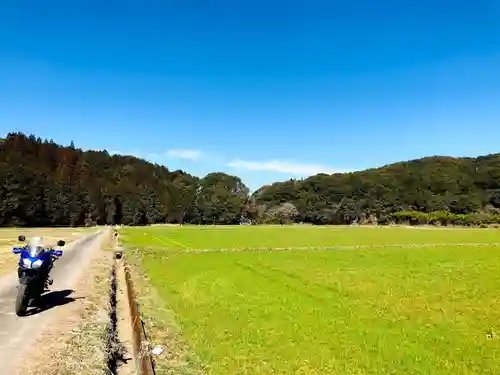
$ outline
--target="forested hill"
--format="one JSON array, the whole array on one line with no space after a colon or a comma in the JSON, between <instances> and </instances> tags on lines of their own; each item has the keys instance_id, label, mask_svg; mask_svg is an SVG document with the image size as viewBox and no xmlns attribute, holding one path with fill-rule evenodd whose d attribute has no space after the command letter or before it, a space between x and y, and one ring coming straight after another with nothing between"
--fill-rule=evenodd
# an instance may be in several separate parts
<instances>
[{"instance_id":1,"label":"forested hill","mask_svg":"<svg viewBox=\"0 0 500 375\"><path fill-rule=\"evenodd\" d=\"M292 202L299 213L300 220L317 223L347 223L355 221L371 221L386 222L398 217L416 217L425 220L423 215L401 215L401 211L417 211L429 213L434 212L449 213L463 215L473 213L480 213L484 215L496 214L500 213L500 153L476 158L429 157L406 162L401 162L374 169L351 173L327 175L321 174L313 176L301 181L290 181L277 183L263 188L253 194L254 202L258 205L276 206L280 202ZM400 215L392 215L400 211Z\"/></svg>"},{"instance_id":2,"label":"forested hill","mask_svg":"<svg viewBox=\"0 0 500 375\"><path fill-rule=\"evenodd\" d=\"M12 133L0 141L0 177L3 182L1 190L0 225L26 225L33 226L64 225L126 224L131 225L167 222L237 224L243 216L255 222L278 222L291 221L327 224L345 224L354 222L387 222L400 219L430 220L433 215L409 214L403 211L440 212L440 218L455 216L462 219L470 213L492 217L500 212L500 154L474 158L431 157L353 173L328 175L319 174L300 181L292 180L263 187L249 197L249 190L238 177L222 173L212 173L200 179L181 171L171 171L164 167L134 157L110 155L105 151L83 151L73 146L63 147L52 142L19 133Z\"/></svg>"}]
</instances>

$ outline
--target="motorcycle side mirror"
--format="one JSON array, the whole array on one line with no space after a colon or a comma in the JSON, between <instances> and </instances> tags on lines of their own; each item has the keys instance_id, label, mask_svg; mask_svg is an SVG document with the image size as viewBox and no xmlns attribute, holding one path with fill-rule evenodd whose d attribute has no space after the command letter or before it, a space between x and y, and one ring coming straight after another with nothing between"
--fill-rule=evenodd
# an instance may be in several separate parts
<instances>
[{"instance_id":1,"label":"motorcycle side mirror","mask_svg":"<svg viewBox=\"0 0 500 375\"><path fill-rule=\"evenodd\" d=\"M65 245L65 241L64 240L60 240L57 242L57 246L64 246Z\"/></svg>"},{"instance_id":2,"label":"motorcycle side mirror","mask_svg":"<svg viewBox=\"0 0 500 375\"><path fill-rule=\"evenodd\" d=\"M20 242L24 242L25 240L25 236L24 235L20 235L18 238L19 243Z\"/></svg>"},{"instance_id":3,"label":"motorcycle side mirror","mask_svg":"<svg viewBox=\"0 0 500 375\"><path fill-rule=\"evenodd\" d=\"M20 254L22 251L22 249L20 248L13 248L12 251L14 254Z\"/></svg>"}]
</instances>

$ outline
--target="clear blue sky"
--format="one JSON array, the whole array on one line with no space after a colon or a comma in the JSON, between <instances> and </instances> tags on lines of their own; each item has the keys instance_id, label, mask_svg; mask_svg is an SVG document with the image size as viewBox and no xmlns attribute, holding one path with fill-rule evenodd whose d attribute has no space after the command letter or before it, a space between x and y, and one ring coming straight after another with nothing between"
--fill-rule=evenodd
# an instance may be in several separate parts
<instances>
[{"instance_id":1,"label":"clear blue sky","mask_svg":"<svg viewBox=\"0 0 500 375\"><path fill-rule=\"evenodd\" d=\"M199 176L215 170L238 174L252 188L274 181L321 171L356 170L429 155L472 156L500 151L500 0L442 1L361 0L355 1L272 0L148 1L35 0L0 2L0 133L19 130L66 144L73 140L78 147L104 149L141 156L175 169L180 168Z\"/></svg>"}]
</instances>

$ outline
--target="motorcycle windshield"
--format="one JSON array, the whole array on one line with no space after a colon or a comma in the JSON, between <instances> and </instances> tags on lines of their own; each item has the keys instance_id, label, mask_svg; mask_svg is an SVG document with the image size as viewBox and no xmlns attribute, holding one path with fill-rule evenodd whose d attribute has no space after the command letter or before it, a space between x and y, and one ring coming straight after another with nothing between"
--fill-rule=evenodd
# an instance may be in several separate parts
<instances>
[{"instance_id":1,"label":"motorcycle windshield","mask_svg":"<svg viewBox=\"0 0 500 375\"><path fill-rule=\"evenodd\" d=\"M32 238L28 246L28 253L30 257L38 257L43 251L43 238L41 237L35 237L33 238Z\"/></svg>"},{"instance_id":2,"label":"motorcycle windshield","mask_svg":"<svg viewBox=\"0 0 500 375\"><path fill-rule=\"evenodd\" d=\"M28 253L31 258L34 258L39 256L43 251L43 247L39 246L37 246L31 247L31 245L28 249Z\"/></svg>"}]
</instances>

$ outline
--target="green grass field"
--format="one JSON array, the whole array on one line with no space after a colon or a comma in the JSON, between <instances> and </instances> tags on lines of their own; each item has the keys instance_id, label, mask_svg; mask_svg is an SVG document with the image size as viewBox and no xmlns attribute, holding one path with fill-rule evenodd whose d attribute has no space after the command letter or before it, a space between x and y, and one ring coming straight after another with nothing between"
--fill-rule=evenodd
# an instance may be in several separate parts
<instances>
[{"instance_id":1,"label":"green grass field","mask_svg":"<svg viewBox=\"0 0 500 375\"><path fill-rule=\"evenodd\" d=\"M209 374L371 374L500 374L500 342L495 333L500 334L500 230L493 230L317 227L172 227L124 228L121 235L127 247L142 248L142 265L159 294L174 313L185 340L202 362L209 366ZM190 249L224 249L277 248L363 245L367 247L342 251L322 249L315 251L282 250L278 251L225 251L189 252Z\"/></svg>"}]
</instances>

